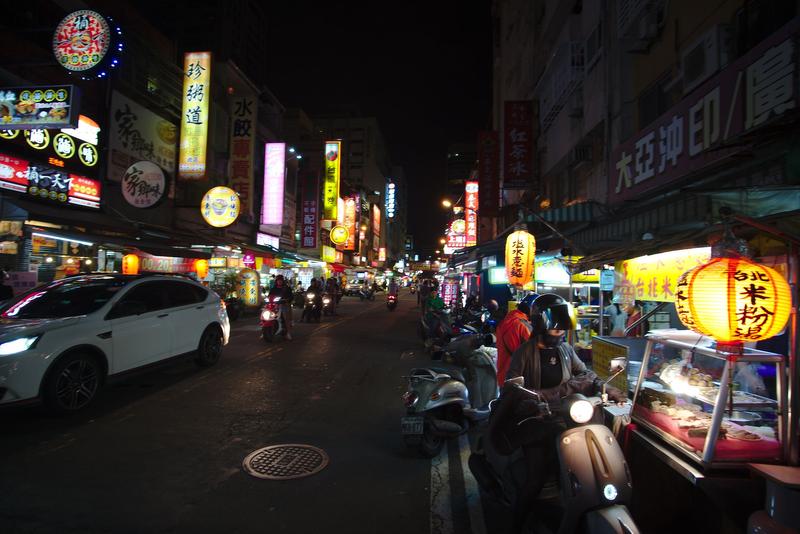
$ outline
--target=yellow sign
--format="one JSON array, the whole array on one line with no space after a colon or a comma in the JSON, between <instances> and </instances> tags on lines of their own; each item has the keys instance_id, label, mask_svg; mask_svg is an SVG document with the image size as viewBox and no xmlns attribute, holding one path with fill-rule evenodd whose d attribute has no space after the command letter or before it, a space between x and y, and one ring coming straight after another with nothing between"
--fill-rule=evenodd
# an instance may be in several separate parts
<instances>
[{"instance_id":1,"label":"yellow sign","mask_svg":"<svg viewBox=\"0 0 800 534\"><path fill-rule=\"evenodd\" d=\"M239 297L246 306L258 306L260 301L259 280L259 275L257 271L249 268L244 268L237 274L237 292Z\"/></svg>"},{"instance_id":2,"label":"yellow sign","mask_svg":"<svg viewBox=\"0 0 800 534\"><path fill-rule=\"evenodd\" d=\"M621 357L628 358L629 350L627 346L621 345L602 338L592 337L592 368L600 380L604 381L611 376L610 367L612 359ZM608 384L627 394L628 390L627 381L627 372L623 371Z\"/></svg>"},{"instance_id":3,"label":"yellow sign","mask_svg":"<svg viewBox=\"0 0 800 534\"><path fill-rule=\"evenodd\" d=\"M346 227L341 225L337 225L332 228L330 232L330 238L333 243L337 245L344 245L347 241L349 237L349 232Z\"/></svg>"},{"instance_id":4,"label":"yellow sign","mask_svg":"<svg viewBox=\"0 0 800 534\"><path fill-rule=\"evenodd\" d=\"M340 171L341 141L325 141L325 172L323 190L323 219L332 220L337 220L340 183Z\"/></svg>"},{"instance_id":5,"label":"yellow sign","mask_svg":"<svg viewBox=\"0 0 800 534\"><path fill-rule=\"evenodd\" d=\"M600 270L596 269L591 269L580 273L576 273L572 275L572 283L599 283Z\"/></svg>"},{"instance_id":6,"label":"yellow sign","mask_svg":"<svg viewBox=\"0 0 800 534\"><path fill-rule=\"evenodd\" d=\"M211 226L220 228L228 226L236 220L240 212L240 202L237 193L228 187L221 186L217 186L208 191L203 198L201 204L201 213L206 222Z\"/></svg>"},{"instance_id":7,"label":"yellow sign","mask_svg":"<svg viewBox=\"0 0 800 534\"><path fill-rule=\"evenodd\" d=\"M615 279L614 294L621 296L622 303L629 304L636 300L666 302L674 302L678 278L685 272L708 261L710 257L710 246L645 256L619 262L615 266Z\"/></svg>"},{"instance_id":8,"label":"yellow sign","mask_svg":"<svg viewBox=\"0 0 800 534\"><path fill-rule=\"evenodd\" d=\"M179 177L185 180L202 180L206 178L206 161L209 115L209 103L212 97L210 85L211 75L211 52L187 52L184 57L184 76L182 102L182 125L180 130Z\"/></svg>"},{"instance_id":9,"label":"yellow sign","mask_svg":"<svg viewBox=\"0 0 800 534\"><path fill-rule=\"evenodd\" d=\"M326 262L332 263L336 262L336 250L335 248L323 245L322 248L322 260Z\"/></svg>"}]
</instances>

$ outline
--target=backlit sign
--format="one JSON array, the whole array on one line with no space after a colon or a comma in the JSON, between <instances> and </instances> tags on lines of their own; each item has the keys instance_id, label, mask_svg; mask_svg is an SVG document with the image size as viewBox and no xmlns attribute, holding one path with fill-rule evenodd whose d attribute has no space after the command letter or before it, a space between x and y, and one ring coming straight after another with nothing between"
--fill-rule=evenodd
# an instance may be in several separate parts
<instances>
[{"instance_id":1,"label":"backlit sign","mask_svg":"<svg viewBox=\"0 0 800 534\"><path fill-rule=\"evenodd\" d=\"M205 221L211 226L220 228L228 226L236 220L240 211L240 203L239 198L235 191L227 187L219 186L213 188L206 193L201 202L201 213Z\"/></svg>"},{"instance_id":2,"label":"backlit sign","mask_svg":"<svg viewBox=\"0 0 800 534\"><path fill-rule=\"evenodd\" d=\"M479 182L475 181L467 181L465 184L465 206L466 228L466 246L475 246L477 243L478 219L479 195Z\"/></svg>"},{"instance_id":3,"label":"backlit sign","mask_svg":"<svg viewBox=\"0 0 800 534\"><path fill-rule=\"evenodd\" d=\"M182 123L180 137L179 160L179 177L186 180L202 180L206 178L206 158L208 134L209 110L209 103L211 99L210 77L211 65L211 52L189 52L184 55L184 74L182 104Z\"/></svg>"},{"instance_id":4,"label":"backlit sign","mask_svg":"<svg viewBox=\"0 0 800 534\"><path fill-rule=\"evenodd\" d=\"M59 23L54 34L52 46L56 59L65 69L77 72L86 71L95 67L101 62L109 50L112 35L106 19L97 12L89 10L79 10L69 14Z\"/></svg>"},{"instance_id":5,"label":"backlit sign","mask_svg":"<svg viewBox=\"0 0 800 534\"><path fill-rule=\"evenodd\" d=\"M396 184L392 183L388 183L386 189L386 199L385 204L387 216L389 219L393 219L395 215L396 203Z\"/></svg>"},{"instance_id":6,"label":"backlit sign","mask_svg":"<svg viewBox=\"0 0 800 534\"><path fill-rule=\"evenodd\" d=\"M55 168L35 163L22 159L0 154L0 188L30 195L40 199L98 209L100 205L101 185L100 181L67 172L60 168Z\"/></svg>"},{"instance_id":7,"label":"backlit sign","mask_svg":"<svg viewBox=\"0 0 800 534\"><path fill-rule=\"evenodd\" d=\"M337 220L338 210L338 202L340 186L341 145L341 141L325 141L325 172L323 186L323 219L330 220Z\"/></svg>"},{"instance_id":8,"label":"backlit sign","mask_svg":"<svg viewBox=\"0 0 800 534\"><path fill-rule=\"evenodd\" d=\"M265 150L264 176L261 215L261 224L274 224L279 225L283 223L284 190L285 164L285 155L286 147L285 143L266 143Z\"/></svg>"},{"instance_id":9,"label":"backlit sign","mask_svg":"<svg viewBox=\"0 0 800 534\"><path fill-rule=\"evenodd\" d=\"M14 130L38 128L61 128L78 126L78 115L80 99L78 90L75 86L67 85L55 85L53 86L39 86L0 88L0 127L10 130Z\"/></svg>"}]
</instances>

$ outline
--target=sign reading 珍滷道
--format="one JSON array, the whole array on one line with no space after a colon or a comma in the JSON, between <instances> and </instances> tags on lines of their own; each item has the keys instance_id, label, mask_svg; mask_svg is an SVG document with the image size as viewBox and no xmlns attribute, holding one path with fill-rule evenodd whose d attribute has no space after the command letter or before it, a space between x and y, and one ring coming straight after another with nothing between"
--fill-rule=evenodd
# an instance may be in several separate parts
<instances>
[{"instance_id":1,"label":"sign reading \u73cd\u6ef7\u9053","mask_svg":"<svg viewBox=\"0 0 800 534\"><path fill-rule=\"evenodd\" d=\"M679 103L631 139L613 149L609 170L609 203L618 203L629 200L704 168L743 149L741 144L732 142L741 134L755 129L797 107L798 99L796 84L797 57L795 50L795 37L800 23L795 19L693 91Z\"/></svg>"}]
</instances>

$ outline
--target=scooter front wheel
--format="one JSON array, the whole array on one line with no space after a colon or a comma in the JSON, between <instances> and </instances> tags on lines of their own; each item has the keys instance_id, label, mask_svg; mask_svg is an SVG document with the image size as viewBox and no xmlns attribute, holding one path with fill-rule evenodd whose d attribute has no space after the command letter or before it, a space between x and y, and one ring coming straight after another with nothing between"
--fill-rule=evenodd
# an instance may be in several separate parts
<instances>
[{"instance_id":1,"label":"scooter front wheel","mask_svg":"<svg viewBox=\"0 0 800 534\"><path fill-rule=\"evenodd\" d=\"M262 330L262 338L265 342L269 343L273 341L274 337L275 329L271 326L267 327L263 327Z\"/></svg>"},{"instance_id":2,"label":"scooter front wheel","mask_svg":"<svg viewBox=\"0 0 800 534\"><path fill-rule=\"evenodd\" d=\"M423 457L432 458L438 455L442 450L445 440L440 436L434 435L426 425L426 426L421 439L416 446L417 450Z\"/></svg>"}]
</instances>

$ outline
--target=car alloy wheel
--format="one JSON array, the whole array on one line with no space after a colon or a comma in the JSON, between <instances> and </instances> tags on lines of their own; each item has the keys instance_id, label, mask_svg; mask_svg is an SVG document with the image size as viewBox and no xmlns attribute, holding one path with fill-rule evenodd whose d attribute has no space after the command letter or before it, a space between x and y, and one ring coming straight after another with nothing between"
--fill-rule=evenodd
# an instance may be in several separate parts
<instances>
[{"instance_id":1,"label":"car alloy wheel","mask_svg":"<svg viewBox=\"0 0 800 534\"><path fill-rule=\"evenodd\" d=\"M56 378L55 395L59 406L65 410L76 411L88 405L95 396L99 386L99 372L96 362L89 357L81 356L67 363Z\"/></svg>"},{"instance_id":2,"label":"car alloy wheel","mask_svg":"<svg viewBox=\"0 0 800 534\"><path fill-rule=\"evenodd\" d=\"M204 367L214 365L220 358L222 351L223 341L221 332L216 327L209 327L204 331L199 344L197 357L195 360L199 366Z\"/></svg>"}]
</instances>

